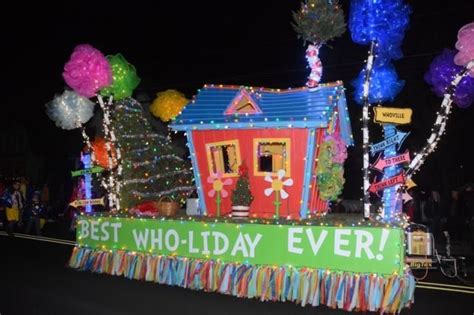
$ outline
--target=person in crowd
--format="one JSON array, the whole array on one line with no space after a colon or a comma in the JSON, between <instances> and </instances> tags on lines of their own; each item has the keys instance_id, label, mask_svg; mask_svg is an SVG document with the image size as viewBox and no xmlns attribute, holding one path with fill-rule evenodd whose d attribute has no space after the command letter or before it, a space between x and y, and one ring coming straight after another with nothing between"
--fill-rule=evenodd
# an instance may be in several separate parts
<instances>
[{"instance_id":1,"label":"person in crowd","mask_svg":"<svg viewBox=\"0 0 474 315\"><path fill-rule=\"evenodd\" d=\"M436 190L429 191L430 192L424 208L424 212L427 218L427 224L431 232L435 238L441 236L441 202L440 193Z\"/></svg>"},{"instance_id":2,"label":"person in crowd","mask_svg":"<svg viewBox=\"0 0 474 315\"><path fill-rule=\"evenodd\" d=\"M23 199L27 202L29 201L27 194L28 185L28 181L25 177L21 177L20 180L20 186L19 190L22 195Z\"/></svg>"},{"instance_id":3,"label":"person in crowd","mask_svg":"<svg viewBox=\"0 0 474 315\"><path fill-rule=\"evenodd\" d=\"M5 209L6 211L5 204L3 197L5 192L6 187L6 183L2 175L0 175L0 223L2 224L2 228L5 230L6 230L7 224L6 216Z\"/></svg>"},{"instance_id":4,"label":"person in crowd","mask_svg":"<svg viewBox=\"0 0 474 315\"><path fill-rule=\"evenodd\" d=\"M22 212L25 202L21 193L19 190L20 188L20 183L17 179L13 183L11 188L7 190L3 199L6 207L6 215L8 223L7 230L8 234L12 237L17 224L21 225Z\"/></svg>"},{"instance_id":5,"label":"person in crowd","mask_svg":"<svg viewBox=\"0 0 474 315\"><path fill-rule=\"evenodd\" d=\"M417 209L418 195L416 194L414 189L410 189L408 192L411 198L410 200L404 203L403 207L403 211L408 217L410 222L415 222L417 223L421 221L420 216L419 209Z\"/></svg>"},{"instance_id":6,"label":"person in crowd","mask_svg":"<svg viewBox=\"0 0 474 315\"><path fill-rule=\"evenodd\" d=\"M342 198L338 198L336 201L331 204L331 212L334 213L344 213L346 212L345 208L343 204L343 200Z\"/></svg>"},{"instance_id":7,"label":"person in crowd","mask_svg":"<svg viewBox=\"0 0 474 315\"><path fill-rule=\"evenodd\" d=\"M468 183L465 188L464 192L465 192L466 217L466 220L468 225L470 242L471 244L471 250L474 254L474 183Z\"/></svg>"},{"instance_id":8,"label":"person in crowd","mask_svg":"<svg viewBox=\"0 0 474 315\"><path fill-rule=\"evenodd\" d=\"M45 183L43 186L41 193L41 200L42 204L46 207L49 205L50 197L49 189L48 184Z\"/></svg>"},{"instance_id":9,"label":"person in crowd","mask_svg":"<svg viewBox=\"0 0 474 315\"><path fill-rule=\"evenodd\" d=\"M45 214L46 211L44 207L41 203L41 192L37 191L33 193L32 202L31 206L30 207L30 217L25 231L28 235L30 232L32 227L34 227L34 231L36 235L41 235L42 222L40 221L44 220Z\"/></svg>"},{"instance_id":10,"label":"person in crowd","mask_svg":"<svg viewBox=\"0 0 474 315\"><path fill-rule=\"evenodd\" d=\"M449 209L449 213L447 223L447 228L453 241L461 241L465 232L465 218L464 220L465 212L465 208L462 192L462 191L458 189L451 191L451 204Z\"/></svg>"}]
</instances>

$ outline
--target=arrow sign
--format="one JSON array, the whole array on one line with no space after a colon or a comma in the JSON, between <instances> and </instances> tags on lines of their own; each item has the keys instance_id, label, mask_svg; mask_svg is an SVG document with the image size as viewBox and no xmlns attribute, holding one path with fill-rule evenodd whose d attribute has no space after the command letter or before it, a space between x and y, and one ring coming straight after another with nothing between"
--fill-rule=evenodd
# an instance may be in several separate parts
<instances>
[{"instance_id":1,"label":"arrow sign","mask_svg":"<svg viewBox=\"0 0 474 315\"><path fill-rule=\"evenodd\" d=\"M405 203L413 199L407 192L403 192L402 194L402 198L404 204Z\"/></svg>"},{"instance_id":2,"label":"arrow sign","mask_svg":"<svg viewBox=\"0 0 474 315\"><path fill-rule=\"evenodd\" d=\"M381 172L383 172L384 168L396 165L403 163L410 162L410 156L408 150L405 153L385 159L381 158L382 154L380 154L376 161L371 167Z\"/></svg>"},{"instance_id":3,"label":"arrow sign","mask_svg":"<svg viewBox=\"0 0 474 315\"><path fill-rule=\"evenodd\" d=\"M95 167L83 169L82 170L74 171L71 172L73 178L74 177L81 176L86 174L99 173L103 171L104 170L103 168L99 166L95 166Z\"/></svg>"},{"instance_id":4,"label":"arrow sign","mask_svg":"<svg viewBox=\"0 0 474 315\"><path fill-rule=\"evenodd\" d=\"M393 177L388 178L379 182L376 182L372 183L369 189L370 192L375 193L388 187L390 187L399 184L403 184L405 181L404 173L400 173L400 174Z\"/></svg>"},{"instance_id":5,"label":"arrow sign","mask_svg":"<svg viewBox=\"0 0 474 315\"><path fill-rule=\"evenodd\" d=\"M408 190L418 185L411 179L408 179L405 184L407 188L406 189Z\"/></svg>"},{"instance_id":6,"label":"arrow sign","mask_svg":"<svg viewBox=\"0 0 474 315\"><path fill-rule=\"evenodd\" d=\"M99 198L95 199L90 199L76 200L70 203L70 205L74 207L78 207L88 205L104 205L104 198Z\"/></svg>"},{"instance_id":7,"label":"arrow sign","mask_svg":"<svg viewBox=\"0 0 474 315\"><path fill-rule=\"evenodd\" d=\"M411 121L412 110L409 108L394 108L377 106L373 108L375 113L374 118L374 122L382 124L386 123L399 124L409 124Z\"/></svg>"},{"instance_id":8,"label":"arrow sign","mask_svg":"<svg viewBox=\"0 0 474 315\"><path fill-rule=\"evenodd\" d=\"M397 149L399 149L403 142L409 134L409 132L403 132L397 131L397 132L394 136L390 137L385 140L375 144L372 144L370 149L371 155L373 155L378 152L382 151L389 146L392 145L396 144L397 145Z\"/></svg>"}]
</instances>

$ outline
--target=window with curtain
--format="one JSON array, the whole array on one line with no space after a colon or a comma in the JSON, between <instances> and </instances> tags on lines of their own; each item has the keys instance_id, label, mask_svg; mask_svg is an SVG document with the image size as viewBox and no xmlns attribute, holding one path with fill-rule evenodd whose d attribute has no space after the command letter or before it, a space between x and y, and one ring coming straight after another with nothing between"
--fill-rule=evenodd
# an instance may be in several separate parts
<instances>
[{"instance_id":1,"label":"window with curtain","mask_svg":"<svg viewBox=\"0 0 474 315\"><path fill-rule=\"evenodd\" d=\"M215 174L219 172L228 177L238 175L238 168L241 163L240 158L239 145L238 140L230 140L226 141L214 143L210 143L206 145L208 161L208 165L210 174Z\"/></svg>"},{"instance_id":2,"label":"window with curtain","mask_svg":"<svg viewBox=\"0 0 474 315\"><path fill-rule=\"evenodd\" d=\"M280 139L282 138L274 139L268 138L270 139L254 139L255 157L255 164L254 171L255 175L265 175L265 173L271 173L276 174L279 169L284 169L288 177L290 169L289 170L290 162L290 138Z\"/></svg>"}]
</instances>

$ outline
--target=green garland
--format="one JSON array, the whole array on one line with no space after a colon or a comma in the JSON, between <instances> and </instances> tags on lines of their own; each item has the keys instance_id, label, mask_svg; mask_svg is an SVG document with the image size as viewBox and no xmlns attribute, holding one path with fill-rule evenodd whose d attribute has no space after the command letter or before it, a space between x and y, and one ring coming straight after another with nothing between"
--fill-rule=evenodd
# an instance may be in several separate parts
<instances>
[{"instance_id":1,"label":"green garland","mask_svg":"<svg viewBox=\"0 0 474 315\"><path fill-rule=\"evenodd\" d=\"M336 143L330 140L325 142L321 145L320 152L318 159L317 176L318 186L321 199L328 201L335 201L341 193L345 182L344 175L343 163L336 163L333 158L335 154L336 147Z\"/></svg>"},{"instance_id":2,"label":"green garland","mask_svg":"<svg viewBox=\"0 0 474 315\"><path fill-rule=\"evenodd\" d=\"M294 20L293 27L298 34L298 38L300 38L307 42L315 44L324 43L342 35L346 29L346 25L344 19L344 14L339 5L337 0L308 0L302 3L301 10L297 12L293 12L293 16Z\"/></svg>"}]
</instances>

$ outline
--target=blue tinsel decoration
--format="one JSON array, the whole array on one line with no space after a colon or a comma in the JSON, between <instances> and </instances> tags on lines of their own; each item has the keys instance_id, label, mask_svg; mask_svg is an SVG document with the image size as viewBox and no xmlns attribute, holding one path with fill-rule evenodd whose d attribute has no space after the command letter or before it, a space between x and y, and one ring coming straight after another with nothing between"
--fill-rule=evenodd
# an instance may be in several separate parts
<instances>
[{"instance_id":1,"label":"blue tinsel decoration","mask_svg":"<svg viewBox=\"0 0 474 315\"><path fill-rule=\"evenodd\" d=\"M403 55L400 48L404 35L404 33L408 26L411 9L409 5L403 3L403 0L352 0L349 21L349 25L351 32L352 40L358 44L367 45L374 40L378 45L376 53L382 60L387 61L394 59L400 59Z\"/></svg>"},{"instance_id":2,"label":"blue tinsel decoration","mask_svg":"<svg viewBox=\"0 0 474 315\"><path fill-rule=\"evenodd\" d=\"M372 70L369 91L369 103L381 103L389 101L393 101L404 85L404 80L398 80L397 72L392 64L387 64L385 65L375 65ZM363 69L352 83L355 89L354 96L354 100L359 104L363 104L363 85L365 78L365 69Z\"/></svg>"}]
</instances>

